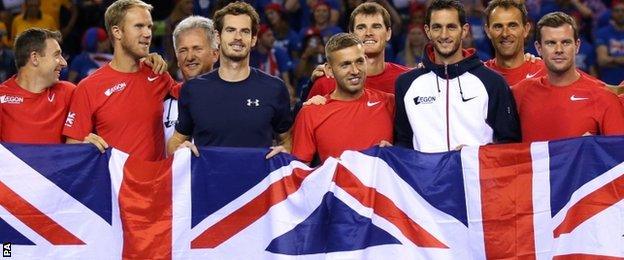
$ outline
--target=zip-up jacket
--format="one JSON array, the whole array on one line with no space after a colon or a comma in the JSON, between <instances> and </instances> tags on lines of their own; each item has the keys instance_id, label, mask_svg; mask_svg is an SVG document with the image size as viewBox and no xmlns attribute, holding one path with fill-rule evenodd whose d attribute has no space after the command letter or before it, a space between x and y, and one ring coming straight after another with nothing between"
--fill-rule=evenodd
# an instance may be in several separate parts
<instances>
[{"instance_id":1,"label":"zip-up jacket","mask_svg":"<svg viewBox=\"0 0 624 260\"><path fill-rule=\"evenodd\" d=\"M519 142L521 138L517 111L512 94L505 80L497 73L485 67L476 55L474 49L463 50L464 59L457 63L444 65L434 64L433 46L428 44L423 59L423 68L412 70L399 76L396 82L395 145L410 148L424 152L440 152L453 150L462 145L478 146L491 143L512 142Z\"/></svg>"}]
</instances>

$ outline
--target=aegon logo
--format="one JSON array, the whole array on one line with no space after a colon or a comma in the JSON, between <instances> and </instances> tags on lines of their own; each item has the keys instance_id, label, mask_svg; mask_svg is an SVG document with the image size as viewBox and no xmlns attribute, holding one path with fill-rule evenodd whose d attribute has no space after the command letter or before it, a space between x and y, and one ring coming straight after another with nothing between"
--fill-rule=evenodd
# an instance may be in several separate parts
<instances>
[{"instance_id":1,"label":"aegon logo","mask_svg":"<svg viewBox=\"0 0 624 260\"><path fill-rule=\"evenodd\" d=\"M15 96L3 95L1 96L0 97L0 103L13 104L19 104L23 103L24 100L23 97Z\"/></svg>"},{"instance_id":2,"label":"aegon logo","mask_svg":"<svg viewBox=\"0 0 624 260\"><path fill-rule=\"evenodd\" d=\"M430 104L435 102L436 98L435 96L426 96L420 97L422 96L416 96L414 99L414 101L415 105L424 104Z\"/></svg>"},{"instance_id":3,"label":"aegon logo","mask_svg":"<svg viewBox=\"0 0 624 260\"><path fill-rule=\"evenodd\" d=\"M122 90L126 87L126 83L124 82L122 83L120 83L108 89L103 93L107 96L108 96L112 95L114 92L118 92Z\"/></svg>"}]
</instances>

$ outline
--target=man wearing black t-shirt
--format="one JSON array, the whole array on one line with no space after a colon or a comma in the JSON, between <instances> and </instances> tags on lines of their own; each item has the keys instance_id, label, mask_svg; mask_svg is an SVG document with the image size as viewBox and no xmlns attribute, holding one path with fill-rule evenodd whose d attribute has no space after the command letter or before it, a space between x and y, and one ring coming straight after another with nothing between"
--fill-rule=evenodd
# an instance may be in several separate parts
<instances>
[{"instance_id":1,"label":"man wearing black t-shirt","mask_svg":"<svg viewBox=\"0 0 624 260\"><path fill-rule=\"evenodd\" d=\"M289 105L289 95L284 82L249 66L249 51L256 44L257 36L258 15L249 4L242 2L230 3L214 15L215 28L219 35L221 60L219 69L186 82L181 91L179 103L179 116L174 135L168 142L168 152L172 153L180 147L189 147L198 156L197 148L188 140L192 137L197 146L260 147L268 147L272 145L276 133L287 133L293 121ZM286 150L282 145L272 148L267 158Z\"/></svg>"}]
</instances>

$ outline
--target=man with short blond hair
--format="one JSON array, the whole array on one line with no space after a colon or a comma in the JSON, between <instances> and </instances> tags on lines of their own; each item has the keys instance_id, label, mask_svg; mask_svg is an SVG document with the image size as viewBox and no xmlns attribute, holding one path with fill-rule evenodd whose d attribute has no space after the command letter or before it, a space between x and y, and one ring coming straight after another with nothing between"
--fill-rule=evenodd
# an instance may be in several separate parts
<instances>
[{"instance_id":1,"label":"man with short blond hair","mask_svg":"<svg viewBox=\"0 0 624 260\"><path fill-rule=\"evenodd\" d=\"M118 0L108 7L105 14L105 24L114 48L113 58L110 63L100 68L79 83L74 95L63 133L67 138L68 143L76 143L93 130L103 138L101 146L105 147L109 145L144 160L159 160L165 157L165 144L161 116L163 112L162 100L170 93L177 97L176 84L168 73L156 74L140 60L148 55L151 40L153 23L150 13L152 6L139 0Z\"/></svg>"}]
</instances>

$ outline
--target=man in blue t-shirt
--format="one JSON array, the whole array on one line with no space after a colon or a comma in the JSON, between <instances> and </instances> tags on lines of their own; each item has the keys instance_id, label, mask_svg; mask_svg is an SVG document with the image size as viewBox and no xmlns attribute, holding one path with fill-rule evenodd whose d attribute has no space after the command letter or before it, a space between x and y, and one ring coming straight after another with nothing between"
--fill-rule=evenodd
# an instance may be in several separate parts
<instances>
[{"instance_id":1,"label":"man in blue t-shirt","mask_svg":"<svg viewBox=\"0 0 624 260\"><path fill-rule=\"evenodd\" d=\"M595 39L597 58L597 62L599 66L599 71L600 79L606 83L612 85L616 85L624 80L624 2L615 2L612 9L612 24L596 32Z\"/></svg>"},{"instance_id":2,"label":"man in blue t-shirt","mask_svg":"<svg viewBox=\"0 0 624 260\"><path fill-rule=\"evenodd\" d=\"M249 51L256 43L259 18L252 6L243 2L235 2L216 12L214 17L215 29L219 33L220 47L220 67L216 70L186 82L181 90L179 104L179 117L173 137L167 143L168 152L172 153L180 147L189 147L197 157L198 151L195 145L202 146L252 147L271 147L272 151L267 154L267 159L286 149L281 145L272 147L277 133L287 133L292 124L292 119L287 88L281 80L249 66ZM290 140L289 134L284 134L281 140ZM188 142L192 137L195 143Z\"/></svg>"}]
</instances>

